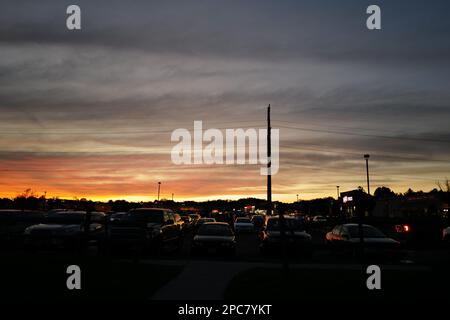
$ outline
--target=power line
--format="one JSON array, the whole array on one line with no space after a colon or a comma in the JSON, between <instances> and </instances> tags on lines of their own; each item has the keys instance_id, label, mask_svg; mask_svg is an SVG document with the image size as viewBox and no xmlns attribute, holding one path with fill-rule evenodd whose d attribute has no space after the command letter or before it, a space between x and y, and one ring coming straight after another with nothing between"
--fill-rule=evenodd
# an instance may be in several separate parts
<instances>
[{"instance_id":1,"label":"power line","mask_svg":"<svg viewBox=\"0 0 450 320\"><path fill-rule=\"evenodd\" d=\"M28 135L32 134L41 135L51 134L58 135L62 134L63 135L109 135L136 134L154 134L167 133L171 133L176 129L166 130L152 130L144 129L122 130L101 131L97 130L93 131L88 131L84 129L78 129L81 131L73 131L61 128L62 129L50 129L49 132L47 128L41 131L0 131L0 134L5 135ZM263 123L256 123L250 125L240 126L237 128L232 129L247 128L252 128L261 127ZM222 125L228 123L232 124L237 123L252 123L256 121L231 121L229 122L221 122ZM210 129L204 126L207 122L208 126L215 125L205 121L203 124L202 130L207 130ZM214 127L214 129L224 130L232 128L226 127ZM189 126L184 128L189 130ZM191 130L194 131L193 127Z\"/></svg>"},{"instance_id":2,"label":"power line","mask_svg":"<svg viewBox=\"0 0 450 320\"><path fill-rule=\"evenodd\" d=\"M303 131L312 132L326 133L331 134L336 134L356 136L361 136L366 137L386 139L401 140L417 141L426 142L433 142L450 144L450 140L445 140L425 138L403 137L390 136L359 133L344 131L329 130L300 127L296 127L280 125L277 127L283 128Z\"/></svg>"},{"instance_id":3,"label":"power line","mask_svg":"<svg viewBox=\"0 0 450 320\"><path fill-rule=\"evenodd\" d=\"M450 159L433 159L414 157L407 157L403 156L391 155L380 153L376 153L372 152L373 156L379 158L388 158L396 160L407 160L414 161L433 162L437 162L450 163ZM327 153L332 153L340 155L342 154L353 155L360 157L362 152L339 151L331 150L327 149L315 148L300 146L302 147L288 146L280 146L280 149L291 149L297 151L308 150Z\"/></svg>"}]
</instances>

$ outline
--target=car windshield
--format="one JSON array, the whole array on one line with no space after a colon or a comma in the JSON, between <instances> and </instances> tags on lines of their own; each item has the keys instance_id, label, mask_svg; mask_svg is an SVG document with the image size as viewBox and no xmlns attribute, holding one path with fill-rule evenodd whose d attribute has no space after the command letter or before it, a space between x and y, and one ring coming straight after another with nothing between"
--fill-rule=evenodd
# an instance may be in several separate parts
<instances>
[{"instance_id":1,"label":"car windshield","mask_svg":"<svg viewBox=\"0 0 450 320\"><path fill-rule=\"evenodd\" d=\"M250 219L246 218L237 218L236 222L239 223L251 223Z\"/></svg>"},{"instance_id":2,"label":"car windshield","mask_svg":"<svg viewBox=\"0 0 450 320\"><path fill-rule=\"evenodd\" d=\"M229 226L225 225L217 224L205 224L198 230L198 235L202 235L221 236L232 236L232 232Z\"/></svg>"},{"instance_id":3,"label":"car windshield","mask_svg":"<svg viewBox=\"0 0 450 320\"><path fill-rule=\"evenodd\" d=\"M300 220L294 219L285 219L285 222L286 230L304 230L304 227ZM272 230L272 231L281 229L280 228L280 220L278 219L270 219L267 224L267 230Z\"/></svg>"},{"instance_id":4,"label":"car windshield","mask_svg":"<svg viewBox=\"0 0 450 320\"><path fill-rule=\"evenodd\" d=\"M130 211L127 215L127 219L138 222L147 223L162 223L164 220L164 216L163 211L159 210L137 210L135 211Z\"/></svg>"},{"instance_id":5,"label":"car windshield","mask_svg":"<svg viewBox=\"0 0 450 320\"><path fill-rule=\"evenodd\" d=\"M363 232L364 238L382 238L386 237L381 231L371 226L363 226ZM349 233L351 238L358 238L359 236L359 228L358 224L353 226L347 226L347 229Z\"/></svg>"}]
</instances>

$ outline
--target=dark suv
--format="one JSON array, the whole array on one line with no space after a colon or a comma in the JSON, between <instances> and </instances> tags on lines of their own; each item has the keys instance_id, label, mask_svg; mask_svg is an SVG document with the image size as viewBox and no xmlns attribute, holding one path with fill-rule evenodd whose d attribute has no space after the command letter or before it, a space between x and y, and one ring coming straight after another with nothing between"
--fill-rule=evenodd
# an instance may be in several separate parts
<instances>
[{"instance_id":1,"label":"dark suv","mask_svg":"<svg viewBox=\"0 0 450 320\"><path fill-rule=\"evenodd\" d=\"M152 208L141 208L132 210L124 214L110 219L107 229L107 238L109 246L113 248L118 247L137 247L146 250L150 250L158 253L167 247L171 247L179 249L181 246L181 232L178 224L176 223L174 213L170 209Z\"/></svg>"}]
</instances>

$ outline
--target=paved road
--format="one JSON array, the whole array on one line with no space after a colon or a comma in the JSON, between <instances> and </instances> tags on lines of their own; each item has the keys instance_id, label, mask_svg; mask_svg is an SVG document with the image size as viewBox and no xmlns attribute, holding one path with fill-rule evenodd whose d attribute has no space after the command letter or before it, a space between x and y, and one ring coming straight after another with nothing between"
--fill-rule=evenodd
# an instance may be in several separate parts
<instances>
[{"instance_id":1,"label":"paved road","mask_svg":"<svg viewBox=\"0 0 450 320\"><path fill-rule=\"evenodd\" d=\"M145 263L163 265L171 265L175 264L184 266L183 271L176 277L154 294L151 299L156 300L219 300L224 298L224 294L229 283L237 274L243 271L258 267L263 268L281 268L280 264L256 262L224 261L198 260L144 260L140 263ZM339 265L323 264L290 264L291 269L329 270L333 271L340 270L350 270L360 272L362 265L352 264L343 264ZM390 265L383 266L383 270L399 270L430 271L430 268L420 266Z\"/></svg>"}]
</instances>

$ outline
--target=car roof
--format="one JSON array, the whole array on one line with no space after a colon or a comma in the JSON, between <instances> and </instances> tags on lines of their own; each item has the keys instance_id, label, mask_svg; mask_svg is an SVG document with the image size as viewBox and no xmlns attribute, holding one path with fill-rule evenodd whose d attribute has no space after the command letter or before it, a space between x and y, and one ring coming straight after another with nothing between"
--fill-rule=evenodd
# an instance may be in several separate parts
<instances>
[{"instance_id":1,"label":"car roof","mask_svg":"<svg viewBox=\"0 0 450 320\"><path fill-rule=\"evenodd\" d=\"M156 211L160 211L164 210L167 211L171 211L170 209L162 208L136 208L129 210L132 211L153 211L151 210Z\"/></svg>"},{"instance_id":2,"label":"car roof","mask_svg":"<svg viewBox=\"0 0 450 320\"><path fill-rule=\"evenodd\" d=\"M289 216L284 215L284 219L288 219L293 220L293 219L298 220L297 217ZM268 219L270 220L279 219L279 218L278 214L277 216L270 216Z\"/></svg>"},{"instance_id":3,"label":"car roof","mask_svg":"<svg viewBox=\"0 0 450 320\"><path fill-rule=\"evenodd\" d=\"M42 211L29 210L25 210L9 209L0 209L0 214L4 214L9 213L9 214L14 213L42 213Z\"/></svg>"},{"instance_id":4,"label":"car roof","mask_svg":"<svg viewBox=\"0 0 450 320\"><path fill-rule=\"evenodd\" d=\"M359 226L359 224L355 223L348 223L346 224L342 224L343 227L352 227ZM361 225L363 226L375 228L372 225L364 224Z\"/></svg>"},{"instance_id":5,"label":"car roof","mask_svg":"<svg viewBox=\"0 0 450 320\"><path fill-rule=\"evenodd\" d=\"M71 214L86 214L86 211L70 210L66 210L68 211L50 211L47 213L56 215Z\"/></svg>"},{"instance_id":6,"label":"car roof","mask_svg":"<svg viewBox=\"0 0 450 320\"><path fill-rule=\"evenodd\" d=\"M202 225L220 225L230 227L228 223L222 222L209 222Z\"/></svg>"}]
</instances>

